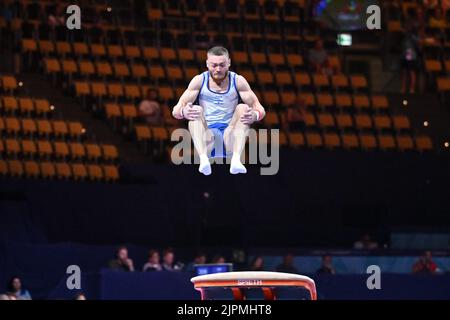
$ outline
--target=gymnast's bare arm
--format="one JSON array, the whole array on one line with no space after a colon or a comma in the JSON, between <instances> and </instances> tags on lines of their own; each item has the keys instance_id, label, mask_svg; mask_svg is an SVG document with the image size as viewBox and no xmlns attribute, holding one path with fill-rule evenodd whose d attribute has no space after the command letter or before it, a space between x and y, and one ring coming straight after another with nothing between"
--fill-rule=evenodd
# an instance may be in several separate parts
<instances>
[{"instance_id":1,"label":"gymnast's bare arm","mask_svg":"<svg viewBox=\"0 0 450 320\"><path fill-rule=\"evenodd\" d=\"M196 75L191 81L188 86L186 90L181 96L177 104L173 107L172 115L177 119L182 119L186 117L182 112L184 107L189 104L192 105L198 95L202 85L203 77L202 75Z\"/></svg>"}]
</instances>

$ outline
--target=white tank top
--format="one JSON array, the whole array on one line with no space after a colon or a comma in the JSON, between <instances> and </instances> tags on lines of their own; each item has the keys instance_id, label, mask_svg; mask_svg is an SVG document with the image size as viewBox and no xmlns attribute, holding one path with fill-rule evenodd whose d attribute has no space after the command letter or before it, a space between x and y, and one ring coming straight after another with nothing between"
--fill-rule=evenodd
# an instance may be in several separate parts
<instances>
[{"instance_id":1,"label":"white tank top","mask_svg":"<svg viewBox=\"0 0 450 320\"><path fill-rule=\"evenodd\" d=\"M236 87L236 73L228 71L229 83L227 91L223 93L214 92L209 87L209 71L202 72L203 82L198 97L198 104L203 107L205 120L208 126L215 123L224 123L229 124L234 113L236 107L240 101L240 97Z\"/></svg>"}]
</instances>

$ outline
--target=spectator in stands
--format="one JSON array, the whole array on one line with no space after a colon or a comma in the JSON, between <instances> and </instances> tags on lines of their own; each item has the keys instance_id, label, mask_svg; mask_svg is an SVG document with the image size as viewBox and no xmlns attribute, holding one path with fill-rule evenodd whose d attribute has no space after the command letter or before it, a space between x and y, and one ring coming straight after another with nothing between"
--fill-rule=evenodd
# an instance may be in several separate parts
<instances>
[{"instance_id":1,"label":"spectator in stands","mask_svg":"<svg viewBox=\"0 0 450 320\"><path fill-rule=\"evenodd\" d=\"M332 264L332 257L329 255L325 255L322 257L322 261L321 266L317 271L318 274L335 274L335 270Z\"/></svg>"},{"instance_id":2,"label":"spectator in stands","mask_svg":"<svg viewBox=\"0 0 450 320\"><path fill-rule=\"evenodd\" d=\"M297 96L295 103L288 108L287 113L287 121L288 129L294 131L303 131L305 126L304 117L306 110L305 103L301 96Z\"/></svg>"},{"instance_id":3,"label":"spectator in stands","mask_svg":"<svg viewBox=\"0 0 450 320\"><path fill-rule=\"evenodd\" d=\"M6 293L4 294L0 294L0 300L17 300L17 299L14 295L10 295Z\"/></svg>"},{"instance_id":4,"label":"spectator in stands","mask_svg":"<svg viewBox=\"0 0 450 320\"><path fill-rule=\"evenodd\" d=\"M213 34L206 31L210 29L208 26L207 21L208 17L206 15L202 15L198 21L199 25L195 37L197 48L204 49L208 49L214 46L214 40L212 35Z\"/></svg>"},{"instance_id":5,"label":"spectator in stands","mask_svg":"<svg viewBox=\"0 0 450 320\"><path fill-rule=\"evenodd\" d=\"M378 248L378 243L374 241L371 240L371 236L367 233L364 233L359 240L356 241L353 246L355 250L356 249L361 249L370 250Z\"/></svg>"},{"instance_id":6,"label":"spectator in stands","mask_svg":"<svg viewBox=\"0 0 450 320\"><path fill-rule=\"evenodd\" d=\"M293 264L294 260L294 257L290 252L283 257L283 262L279 265L276 267L276 271L278 272L291 273L295 273L293 274L299 273L297 269Z\"/></svg>"},{"instance_id":7,"label":"spectator in stands","mask_svg":"<svg viewBox=\"0 0 450 320\"><path fill-rule=\"evenodd\" d=\"M450 8L450 0L441 0L441 3L442 9L446 15L448 9Z\"/></svg>"},{"instance_id":8,"label":"spectator in stands","mask_svg":"<svg viewBox=\"0 0 450 320\"><path fill-rule=\"evenodd\" d=\"M80 292L76 294L74 298L74 300L87 300L85 294L81 292Z\"/></svg>"},{"instance_id":9,"label":"spectator in stands","mask_svg":"<svg viewBox=\"0 0 450 320\"><path fill-rule=\"evenodd\" d=\"M414 16L410 18L414 28L417 30L418 34L422 34L425 30L426 24L427 26L427 21L424 10L422 7L423 6L417 6L415 12L415 16Z\"/></svg>"},{"instance_id":10,"label":"spectator in stands","mask_svg":"<svg viewBox=\"0 0 450 320\"><path fill-rule=\"evenodd\" d=\"M175 255L173 249L169 248L166 248L163 253L163 257L162 270L167 271L179 271L183 268L183 264L179 263L175 263Z\"/></svg>"},{"instance_id":11,"label":"spectator in stands","mask_svg":"<svg viewBox=\"0 0 450 320\"><path fill-rule=\"evenodd\" d=\"M406 32L404 35L402 43L402 60L401 64L402 68L402 93L407 93L407 83L409 79L409 93L414 93L416 88L416 83L417 75L419 68L420 46L420 40L417 28L410 22L406 27Z\"/></svg>"},{"instance_id":12,"label":"spectator in stands","mask_svg":"<svg viewBox=\"0 0 450 320\"><path fill-rule=\"evenodd\" d=\"M430 251L426 251L413 266L412 271L415 274L421 273L422 274L433 274L437 272L437 265L433 262L432 258L432 254Z\"/></svg>"},{"instance_id":13,"label":"spectator in stands","mask_svg":"<svg viewBox=\"0 0 450 320\"><path fill-rule=\"evenodd\" d=\"M264 271L264 260L262 256L256 256L252 261L249 267L249 270L252 271Z\"/></svg>"},{"instance_id":14,"label":"spectator in stands","mask_svg":"<svg viewBox=\"0 0 450 320\"><path fill-rule=\"evenodd\" d=\"M145 272L158 271L162 271L162 267L160 263L160 255L158 251L154 249L151 249L149 252L148 256L148 260L146 264L143 267L143 271Z\"/></svg>"},{"instance_id":15,"label":"spectator in stands","mask_svg":"<svg viewBox=\"0 0 450 320\"><path fill-rule=\"evenodd\" d=\"M160 104L158 101L158 93L156 89L151 88L147 90L147 95L145 99L140 102L139 107L139 112L147 124L152 125L157 125L161 124L161 111Z\"/></svg>"},{"instance_id":16,"label":"spectator in stands","mask_svg":"<svg viewBox=\"0 0 450 320\"><path fill-rule=\"evenodd\" d=\"M6 295L13 298L13 299L20 300L30 300L32 299L30 294L28 290L24 289L22 286L21 280L19 277L15 276L10 279L7 289L8 290Z\"/></svg>"},{"instance_id":17,"label":"spectator in stands","mask_svg":"<svg viewBox=\"0 0 450 320\"><path fill-rule=\"evenodd\" d=\"M205 264L207 260L207 258L206 254L202 252L198 252L195 256L193 261L190 263L185 267L185 271L188 272L193 273L195 270L195 265L201 264Z\"/></svg>"},{"instance_id":18,"label":"spectator in stands","mask_svg":"<svg viewBox=\"0 0 450 320\"><path fill-rule=\"evenodd\" d=\"M118 248L115 260L111 260L109 264L109 268L114 270L121 271L131 272L134 271L134 267L133 260L128 257L128 251L127 247L123 246L122 246Z\"/></svg>"},{"instance_id":19,"label":"spectator in stands","mask_svg":"<svg viewBox=\"0 0 450 320\"><path fill-rule=\"evenodd\" d=\"M58 3L55 7L54 12L50 13L48 17L48 24L53 27L59 26L65 26L66 22L65 21L65 10L64 6L60 3Z\"/></svg>"},{"instance_id":20,"label":"spectator in stands","mask_svg":"<svg viewBox=\"0 0 450 320\"><path fill-rule=\"evenodd\" d=\"M312 72L325 74L329 75L331 73L330 70L328 60L328 54L324 48L323 40L322 39L318 39L315 44L314 48L313 48L309 50L308 59Z\"/></svg>"},{"instance_id":21,"label":"spectator in stands","mask_svg":"<svg viewBox=\"0 0 450 320\"><path fill-rule=\"evenodd\" d=\"M430 18L429 22L429 26L433 28L445 28L446 26L446 20L443 14L443 12L441 8L440 7L436 7L434 10L434 15Z\"/></svg>"},{"instance_id":22,"label":"spectator in stands","mask_svg":"<svg viewBox=\"0 0 450 320\"><path fill-rule=\"evenodd\" d=\"M226 260L224 256L220 255L215 255L212 259L211 263L222 264L222 263L226 263Z\"/></svg>"},{"instance_id":23,"label":"spectator in stands","mask_svg":"<svg viewBox=\"0 0 450 320\"><path fill-rule=\"evenodd\" d=\"M434 9L438 7L439 5L439 0L423 0L423 4L426 9Z\"/></svg>"}]
</instances>

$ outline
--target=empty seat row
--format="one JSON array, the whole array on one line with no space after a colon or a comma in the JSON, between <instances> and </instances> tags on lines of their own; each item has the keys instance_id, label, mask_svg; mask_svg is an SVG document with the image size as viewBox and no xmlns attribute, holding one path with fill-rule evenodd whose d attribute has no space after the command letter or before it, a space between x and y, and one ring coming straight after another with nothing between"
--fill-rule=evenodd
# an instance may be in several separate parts
<instances>
[{"instance_id":1,"label":"empty seat row","mask_svg":"<svg viewBox=\"0 0 450 320\"><path fill-rule=\"evenodd\" d=\"M81 180L102 181L109 181L113 182L119 180L119 171L117 166L113 165L103 165L91 164L75 163L57 162L55 163L46 161L45 162L10 160L4 160L0 159L0 176L22 177L33 178L49 178Z\"/></svg>"},{"instance_id":2,"label":"empty seat row","mask_svg":"<svg viewBox=\"0 0 450 320\"><path fill-rule=\"evenodd\" d=\"M0 140L0 154L4 153L8 156L14 155L15 156L19 155L34 157L38 156L42 158L52 158L50 157L61 158L84 159L96 161L102 160L109 161L114 161L118 159L118 149L113 145L101 145L90 143L83 144L78 142L74 143L66 143L62 141L51 142L46 140L33 141L31 140L3 139L5 140Z\"/></svg>"},{"instance_id":3,"label":"empty seat row","mask_svg":"<svg viewBox=\"0 0 450 320\"><path fill-rule=\"evenodd\" d=\"M15 117L6 117L4 118L0 118L0 134L6 133L15 135L20 134L24 136L30 135L31 136L53 136L57 138L64 138L68 137L75 138L79 138L86 132L81 123L77 121L50 120L40 119L24 118L20 119Z\"/></svg>"}]
</instances>

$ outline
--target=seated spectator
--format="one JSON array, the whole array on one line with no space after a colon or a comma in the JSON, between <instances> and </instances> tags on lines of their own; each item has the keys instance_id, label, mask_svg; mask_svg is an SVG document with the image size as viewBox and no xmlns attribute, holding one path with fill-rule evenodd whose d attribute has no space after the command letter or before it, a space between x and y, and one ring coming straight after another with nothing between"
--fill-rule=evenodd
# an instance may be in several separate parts
<instances>
[{"instance_id":1,"label":"seated spectator","mask_svg":"<svg viewBox=\"0 0 450 320\"><path fill-rule=\"evenodd\" d=\"M134 271L134 267L133 262L128 256L128 251L127 247L123 246L122 246L118 248L116 256L117 257L115 260L111 260L109 264L109 268L113 270L130 272Z\"/></svg>"},{"instance_id":2,"label":"seated spectator","mask_svg":"<svg viewBox=\"0 0 450 320\"><path fill-rule=\"evenodd\" d=\"M433 274L437 272L437 265L433 262L432 257L432 255L430 251L426 251L413 266L412 271L415 274L421 273L422 274Z\"/></svg>"},{"instance_id":3,"label":"seated spectator","mask_svg":"<svg viewBox=\"0 0 450 320\"><path fill-rule=\"evenodd\" d=\"M328 54L324 48L323 41L322 39L318 39L315 44L314 48L310 49L308 55L308 59L312 72L330 75L331 72L328 61Z\"/></svg>"},{"instance_id":4,"label":"seated spectator","mask_svg":"<svg viewBox=\"0 0 450 320\"><path fill-rule=\"evenodd\" d=\"M148 256L148 260L146 264L143 267L143 271L145 272L158 271L162 271L162 267L160 263L160 256L158 251L153 249L152 248L149 252Z\"/></svg>"},{"instance_id":5,"label":"seated spectator","mask_svg":"<svg viewBox=\"0 0 450 320\"><path fill-rule=\"evenodd\" d=\"M183 267L184 266L180 263L175 263L175 257L173 249L169 248L165 249L163 253L163 257L162 270L167 271L180 271Z\"/></svg>"},{"instance_id":6,"label":"seated spectator","mask_svg":"<svg viewBox=\"0 0 450 320\"><path fill-rule=\"evenodd\" d=\"M17 300L17 299L14 295L4 294L0 294L0 300Z\"/></svg>"},{"instance_id":7,"label":"seated spectator","mask_svg":"<svg viewBox=\"0 0 450 320\"><path fill-rule=\"evenodd\" d=\"M356 249L361 249L370 250L378 248L378 243L371 240L371 238L369 234L366 233L361 236L360 240L356 241L353 246L355 250Z\"/></svg>"},{"instance_id":8,"label":"seated spectator","mask_svg":"<svg viewBox=\"0 0 450 320\"><path fill-rule=\"evenodd\" d=\"M13 299L20 300L30 300L32 299L30 294L27 290L22 287L21 279L19 277L15 276L10 279L10 280L8 284L7 291L6 295L10 297L9 301L10 300L15 300Z\"/></svg>"},{"instance_id":9,"label":"seated spectator","mask_svg":"<svg viewBox=\"0 0 450 320\"><path fill-rule=\"evenodd\" d=\"M87 300L85 294L81 292L80 292L76 294L74 298L74 300Z\"/></svg>"},{"instance_id":10,"label":"seated spectator","mask_svg":"<svg viewBox=\"0 0 450 320\"><path fill-rule=\"evenodd\" d=\"M252 261L249 267L249 270L252 271L264 271L264 260L262 256L256 256Z\"/></svg>"},{"instance_id":11,"label":"seated spectator","mask_svg":"<svg viewBox=\"0 0 450 320\"><path fill-rule=\"evenodd\" d=\"M288 108L287 113L287 121L288 129L291 131L303 131L305 126L304 118L306 110L304 100L299 96L297 96L295 103Z\"/></svg>"},{"instance_id":12,"label":"seated spectator","mask_svg":"<svg viewBox=\"0 0 450 320\"><path fill-rule=\"evenodd\" d=\"M195 256L193 261L190 263L185 267L185 271L188 272L192 273L195 272L195 265L204 264L206 263L207 259L206 254L202 252L198 252Z\"/></svg>"},{"instance_id":13,"label":"seated spectator","mask_svg":"<svg viewBox=\"0 0 450 320\"><path fill-rule=\"evenodd\" d=\"M329 255L324 255L322 258L322 262L321 266L317 271L318 274L335 274L335 270L332 264L332 257Z\"/></svg>"},{"instance_id":14,"label":"seated spectator","mask_svg":"<svg viewBox=\"0 0 450 320\"><path fill-rule=\"evenodd\" d=\"M437 7L436 7L434 11L434 16L431 17L429 21L429 26L435 28L445 28L446 26L446 21L441 8Z\"/></svg>"},{"instance_id":15,"label":"seated spectator","mask_svg":"<svg viewBox=\"0 0 450 320\"><path fill-rule=\"evenodd\" d=\"M220 264L226 263L226 260L224 256L220 255L215 255L212 259L211 263Z\"/></svg>"},{"instance_id":16,"label":"seated spectator","mask_svg":"<svg viewBox=\"0 0 450 320\"><path fill-rule=\"evenodd\" d=\"M59 25L61 26L65 26L65 10L63 5L61 4L57 4L54 10L54 12L50 13L48 17L48 24L53 27L55 27Z\"/></svg>"},{"instance_id":17,"label":"seated spectator","mask_svg":"<svg viewBox=\"0 0 450 320\"><path fill-rule=\"evenodd\" d=\"M283 257L283 261L281 264L276 267L276 271L279 272L288 273L292 273L296 274L299 273L298 271L293 264L294 260L294 257L291 253L287 254Z\"/></svg>"},{"instance_id":18,"label":"seated spectator","mask_svg":"<svg viewBox=\"0 0 450 320\"><path fill-rule=\"evenodd\" d=\"M139 113L143 118L147 124L152 125L159 125L162 121L161 117L162 115L160 105L158 101L158 93L156 89L148 89L146 98L140 102L139 107Z\"/></svg>"}]
</instances>

